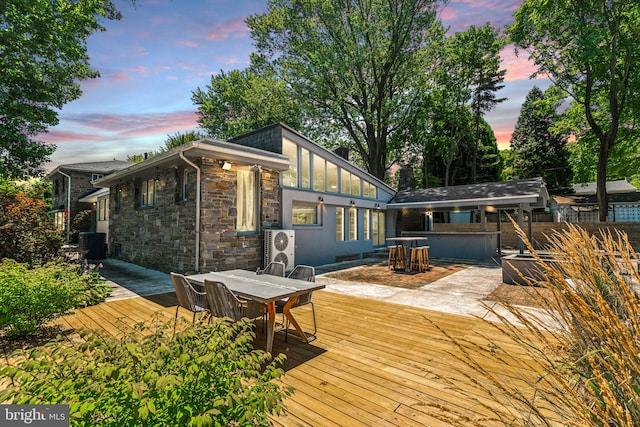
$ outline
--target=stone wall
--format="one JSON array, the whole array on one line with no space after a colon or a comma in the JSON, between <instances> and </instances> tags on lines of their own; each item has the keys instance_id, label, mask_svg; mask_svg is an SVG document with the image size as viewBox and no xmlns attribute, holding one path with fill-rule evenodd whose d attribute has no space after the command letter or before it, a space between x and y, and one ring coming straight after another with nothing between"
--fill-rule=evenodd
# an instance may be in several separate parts
<instances>
[{"instance_id":1,"label":"stone wall","mask_svg":"<svg viewBox=\"0 0 640 427\"><path fill-rule=\"evenodd\" d=\"M160 172L160 181L156 185L156 205L149 208L135 208L136 193L133 180L111 188L110 213L110 245L114 256L130 262L166 272L195 272L195 253L196 171L192 170L189 175L186 201L175 201L176 174L171 170ZM235 268L255 269L263 265L263 233L239 234L235 231L236 209L236 171L224 171L216 160L204 159L200 162L202 180L201 197L200 271L226 270ZM262 202L260 212L261 224L278 228L280 215L278 172L261 171ZM116 199L119 189L122 197L118 213Z\"/></svg>"}]
</instances>

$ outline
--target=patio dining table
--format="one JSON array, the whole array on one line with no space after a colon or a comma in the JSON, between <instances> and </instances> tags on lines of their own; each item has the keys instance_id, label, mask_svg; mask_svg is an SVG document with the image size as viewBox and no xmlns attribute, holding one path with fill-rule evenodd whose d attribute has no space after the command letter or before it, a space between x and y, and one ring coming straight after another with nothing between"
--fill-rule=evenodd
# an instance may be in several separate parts
<instances>
[{"instance_id":1,"label":"patio dining table","mask_svg":"<svg viewBox=\"0 0 640 427\"><path fill-rule=\"evenodd\" d=\"M267 339L266 352L272 352L275 329L276 310L275 301L287 299L282 312L296 330L304 342L308 342L308 338L289 310L300 296L326 287L323 284L273 275L261 274L245 270L236 269L226 271L206 273L186 276L187 281L198 286L204 286L204 281L209 280L223 282L234 294L266 305L267 311Z\"/></svg>"}]
</instances>

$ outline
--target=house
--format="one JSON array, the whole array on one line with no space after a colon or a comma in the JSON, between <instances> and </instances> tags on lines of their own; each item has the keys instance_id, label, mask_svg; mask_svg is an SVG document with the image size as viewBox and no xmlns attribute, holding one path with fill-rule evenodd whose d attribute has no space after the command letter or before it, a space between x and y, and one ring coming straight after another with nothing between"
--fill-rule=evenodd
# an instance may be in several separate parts
<instances>
[{"instance_id":1,"label":"house","mask_svg":"<svg viewBox=\"0 0 640 427\"><path fill-rule=\"evenodd\" d=\"M97 209L91 200L84 198L97 190L92 183L96 180L131 165L125 161L112 160L100 162L90 162L60 165L46 175L46 179L52 182L53 186L52 193L52 210L57 228L66 235L68 241L77 241L77 232L88 231L95 231L95 224L92 220L95 216L90 213Z\"/></svg>"},{"instance_id":2,"label":"house","mask_svg":"<svg viewBox=\"0 0 640 427\"><path fill-rule=\"evenodd\" d=\"M574 194L554 196L550 204L550 209L554 222L567 222L576 223L599 222L596 182L573 184ZM640 191L626 179L608 181L606 185L609 204L608 218L610 222L640 222Z\"/></svg>"},{"instance_id":3,"label":"house","mask_svg":"<svg viewBox=\"0 0 640 427\"><path fill-rule=\"evenodd\" d=\"M109 245L112 256L155 269L185 272L224 270L233 268L256 269L268 262L274 251L285 251L284 246L294 255L287 259L287 270L297 264L321 265L349 257L357 257L385 244L386 202L394 196L395 190L351 163L346 158L324 148L283 124L274 124L227 141L220 141L207 138L188 143L98 179L94 185L109 189Z\"/></svg>"}]
</instances>

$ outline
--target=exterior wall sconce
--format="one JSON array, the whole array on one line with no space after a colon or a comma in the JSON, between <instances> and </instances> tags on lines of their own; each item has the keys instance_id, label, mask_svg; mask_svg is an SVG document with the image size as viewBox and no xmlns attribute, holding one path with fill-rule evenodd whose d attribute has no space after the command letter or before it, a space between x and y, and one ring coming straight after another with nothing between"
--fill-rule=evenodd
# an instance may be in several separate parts
<instances>
[{"instance_id":1,"label":"exterior wall sconce","mask_svg":"<svg viewBox=\"0 0 640 427\"><path fill-rule=\"evenodd\" d=\"M319 203L323 203L324 201L323 197L321 196L319 196L318 199Z\"/></svg>"},{"instance_id":2,"label":"exterior wall sconce","mask_svg":"<svg viewBox=\"0 0 640 427\"><path fill-rule=\"evenodd\" d=\"M376 203L375 206L376 209L380 209L380 204Z\"/></svg>"},{"instance_id":3,"label":"exterior wall sconce","mask_svg":"<svg viewBox=\"0 0 640 427\"><path fill-rule=\"evenodd\" d=\"M156 167L156 174L155 181L156 183L160 182L159 167Z\"/></svg>"},{"instance_id":4,"label":"exterior wall sconce","mask_svg":"<svg viewBox=\"0 0 640 427\"><path fill-rule=\"evenodd\" d=\"M352 200L351 199L350 204L351 206L355 206L355 202Z\"/></svg>"},{"instance_id":5,"label":"exterior wall sconce","mask_svg":"<svg viewBox=\"0 0 640 427\"><path fill-rule=\"evenodd\" d=\"M232 164L228 161L224 161L224 163L222 165L222 169L225 170L230 170L232 166Z\"/></svg>"}]
</instances>

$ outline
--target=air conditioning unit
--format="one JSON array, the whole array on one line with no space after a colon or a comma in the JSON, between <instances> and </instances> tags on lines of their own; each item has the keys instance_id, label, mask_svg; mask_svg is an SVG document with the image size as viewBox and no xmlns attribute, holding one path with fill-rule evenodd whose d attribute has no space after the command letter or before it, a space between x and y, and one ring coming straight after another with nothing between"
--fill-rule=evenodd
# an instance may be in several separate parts
<instances>
[{"instance_id":1,"label":"air conditioning unit","mask_svg":"<svg viewBox=\"0 0 640 427\"><path fill-rule=\"evenodd\" d=\"M273 261L283 262L285 265L285 271L293 270L295 266L295 234L294 230L265 230L265 235L264 266Z\"/></svg>"}]
</instances>

